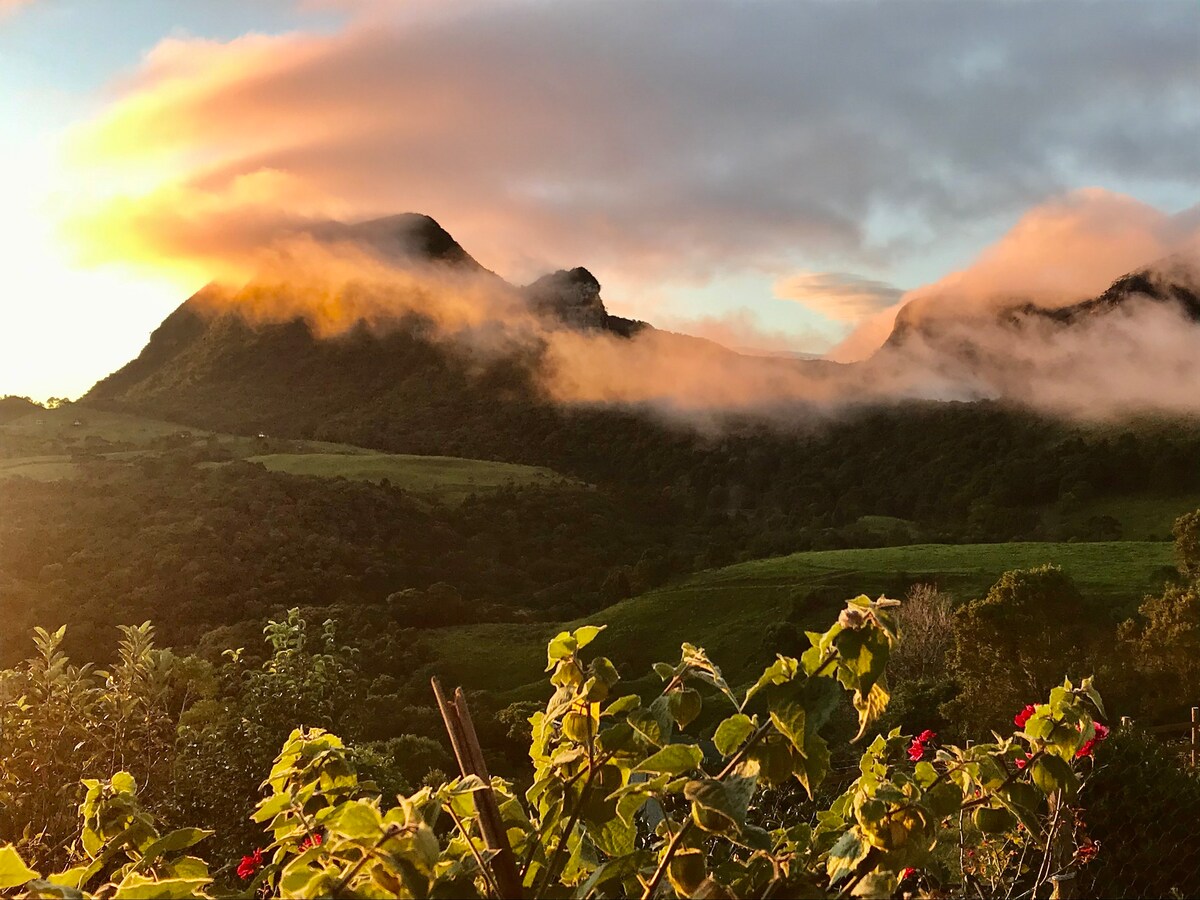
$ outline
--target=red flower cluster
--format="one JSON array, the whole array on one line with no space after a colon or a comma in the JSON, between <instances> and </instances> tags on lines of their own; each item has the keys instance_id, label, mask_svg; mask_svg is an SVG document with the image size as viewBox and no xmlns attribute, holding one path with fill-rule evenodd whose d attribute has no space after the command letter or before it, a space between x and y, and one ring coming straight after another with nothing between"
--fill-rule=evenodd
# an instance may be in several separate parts
<instances>
[{"instance_id":1,"label":"red flower cluster","mask_svg":"<svg viewBox=\"0 0 1200 900\"><path fill-rule=\"evenodd\" d=\"M1016 767L1020 770L1025 769L1028 764L1029 760L1032 759L1032 755L1028 754L1025 757L1016 759L1015 762Z\"/></svg>"},{"instance_id":2,"label":"red flower cluster","mask_svg":"<svg viewBox=\"0 0 1200 900\"><path fill-rule=\"evenodd\" d=\"M1095 859L1099 851L1099 842L1092 840L1089 836L1085 836L1082 843L1075 851L1075 860L1080 864L1085 864Z\"/></svg>"},{"instance_id":3,"label":"red flower cluster","mask_svg":"<svg viewBox=\"0 0 1200 900\"><path fill-rule=\"evenodd\" d=\"M298 852L303 852L313 847L321 846L322 842L322 838L321 834L317 833L305 838L299 845L298 848Z\"/></svg>"},{"instance_id":4,"label":"red flower cluster","mask_svg":"<svg viewBox=\"0 0 1200 900\"><path fill-rule=\"evenodd\" d=\"M1028 704L1014 717L1013 721L1018 728L1023 728L1029 719L1033 716L1036 711L1036 705L1032 704Z\"/></svg>"},{"instance_id":5,"label":"red flower cluster","mask_svg":"<svg viewBox=\"0 0 1200 900\"><path fill-rule=\"evenodd\" d=\"M915 762L921 760L925 752L927 744L936 739L936 733L930 730L925 730L912 741L907 751L910 759Z\"/></svg>"},{"instance_id":6,"label":"red flower cluster","mask_svg":"<svg viewBox=\"0 0 1200 900\"><path fill-rule=\"evenodd\" d=\"M1097 741L1102 741L1106 739L1110 733L1110 729L1104 725L1097 722L1095 725L1095 737L1086 741L1082 747L1076 752L1076 758L1086 757L1091 755Z\"/></svg>"},{"instance_id":7,"label":"red flower cluster","mask_svg":"<svg viewBox=\"0 0 1200 900\"><path fill-rule=\"evenodd\" d=\"M238 877L244 880L248 880L253 877L263 864L263 852L261 848L257 848L252 855L243 856L240 864L237 870Z\"/></svg>"}]
</instances>

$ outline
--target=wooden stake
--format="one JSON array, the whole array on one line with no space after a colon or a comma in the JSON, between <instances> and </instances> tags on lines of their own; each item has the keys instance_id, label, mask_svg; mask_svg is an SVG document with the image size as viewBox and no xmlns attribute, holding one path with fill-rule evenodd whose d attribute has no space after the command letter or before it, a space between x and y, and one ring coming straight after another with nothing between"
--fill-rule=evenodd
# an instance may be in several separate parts
<instances>
[{"instance_id":1,"label":"wooden stake","mask_svg":"<svg viewBox=\"0 0 1200 900\"><path fill-rule=\"evenodd\" d=\"M433 677L431 683L461 774L465 777L472 775L476 776L488 786L474 794L479 816L480 828L486 847L497 852L491 862L492 874L502 899L520 900L522 896L522 883L516 867L515 859L505 833L486 765L470 715L465 696L460 688L456 689L454 702L447 698L438 679Z\"/></svg>"}]
</instances>

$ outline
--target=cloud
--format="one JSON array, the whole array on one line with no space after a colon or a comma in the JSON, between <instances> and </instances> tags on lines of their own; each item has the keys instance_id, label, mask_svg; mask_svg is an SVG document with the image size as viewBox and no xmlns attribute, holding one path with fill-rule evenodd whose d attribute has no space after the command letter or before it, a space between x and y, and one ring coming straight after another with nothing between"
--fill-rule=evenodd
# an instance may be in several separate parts
<instances>
[{"instance_id":1,"label":"cloud","mask_svg":"<svg viewBox=\"0 0 1200 900\"><path fill-rule=\"evenodd\" d=\"M799 347L810 347L827 345L827 339L815 331L800 333L766 327L752 311L743 309L720 315L693 317L656 317L653 324L659 328L712 341L728 349L747 354L812 356L813 354L799 351Z\"/></svg>"},{"instance_id":2,"label":"cloud","mask_svg":"<svg viewBox=\"0 0 1200 900\"><path fill-rule=\"evenodd\" d=\"M1004 236L983 251L968 267L905 294L901 301L865 319L831 354L836 360L848 361L866 358L885 342L899 313L912 321L931 318L975 317L1001 306L1030 302L1045 307L1061 306L1097 295L1122 275L1175 253L1200 253L1200 206L1171 216L1131 197L1091 187L1055 197L1028 210Z\"/></svg>"},{"instance_id":3,"label":"cloud","mask_svg":"<svg viewBox=\"0 0 1200 900\"><path fill-rule=\"evenodd\" d=\"M888 283L848 273L828 272L802 272L777 280L773 289L776 297L795 301L835 321L854 324L897 303L904 292Z\"/></svg>"},{"instance_id":4,"label":"cloud","mask_svg":"<svg viewBox=\"0 0 1200 900\"><path fill-rule=\"evenodd\" d=\"M34 0L0 0L0 19L14 13L23 7L28 5Z\"/></svg>"},{"instance_id":5,"label":"cloud","mask_svg":"<svg viewBox=\"0 0 1200 900\"><path fill-rule=\"evenodd\" d=\"M366 3L337 34L250 35L227 42L175 38L161 42L112 93L112 102L72 139L72 155L91 211L75 231L96 258L184 259L204 265L242 250L265 230L331 214L350 219L410 210L432 214L490 267L517 281L563 266L585 264L605 280L695 279L755 269L782 276L801 253L807 262L878 263L952 237L982 218L1007 215L1074 184L1111 182L1193 190L1200 186L1193 149L1200 141L1200 108L1195 89L1195 49L1200 20L1191 4L1069 4L785 3L735 4L621 1L605 3Z\"/></svg>"}]
</instances>

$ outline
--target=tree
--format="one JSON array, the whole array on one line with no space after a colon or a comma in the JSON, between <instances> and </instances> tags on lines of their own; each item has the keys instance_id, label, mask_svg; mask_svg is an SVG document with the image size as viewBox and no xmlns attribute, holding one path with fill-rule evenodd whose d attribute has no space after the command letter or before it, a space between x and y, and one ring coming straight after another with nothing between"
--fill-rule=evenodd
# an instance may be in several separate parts
<instances>
[{"instance_id":1,"label":"tree","mask_svg":"<svg viewBox=\"0 0 1200 900\"><path fill-rule=\"evenodd\" d=\"M1192 581L1200 581L1200 510L1176 518L1172 531L1175 539L1175 547L1181 572Z\"/></svg>"},{"instance_id":2,"label":"tree","mask_svg":"<svg viewBox=\"0 0 1200 900\"><path fill-rule=\"evenodd\" d=\"M1033 698L1044 694L1059 680L1065 661L1080 666L1086 619L1082 598L1074 582L1059 567L1047 565L1038 568L1005 572L984 598L971 601L954 616L953 647L948 656L949 669L959 686L958 696L945 707L945 714L967 731L980 731L1000 727Z\"/></svg>"}]
</instances>

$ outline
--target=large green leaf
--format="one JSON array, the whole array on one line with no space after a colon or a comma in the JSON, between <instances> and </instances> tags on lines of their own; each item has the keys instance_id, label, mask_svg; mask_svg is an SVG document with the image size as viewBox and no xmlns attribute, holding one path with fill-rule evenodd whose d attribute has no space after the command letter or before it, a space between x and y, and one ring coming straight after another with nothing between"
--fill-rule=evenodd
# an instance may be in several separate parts
<instances>
[{"instance_id":1,"label":"large green leaf","mask_svg":"<svg viewBox=\"0 0 1200 900\"><path fill-rule=\"evenodd\" d=\"M160 838L149 845L143 853L143 861L150 862L156 859L164 853L180 851L188 848L214 833L208 830L193 828L183 828L172 832Z\"/></svg>"},{"instance_id":2,"label":"large green leaf","mask_svg":"<svg viewBox=\"0 0 1200 900\"><path fill-rule=\"evenodd\" d=\"M871 849L870 843L864 840L856 827L846 831L830 850L826 866L831 885L836 884L853 873L858 866L867 856Z\"/></svg>"},{"instance_id":3,"label":"large green leaf","mask_svg":"<svg viewBox=\"0 0 1200 900\"><path fill-rule=\"evenodd\" d=\"M731 776L723 782L715 779L702 779L689 782L684 789L685 796L693 802L693 817L698 825L705 830L720 833L739 829L745 825L747 811L758 779L751 776Z\"/></svg>"},{"instance_id":4,"label":"large green leaf","mask_svg":"<svg viewBox=\"0 0 1200 900\"><path fill-rule=\"evenodd\" d=\"M753 720L748 716L742 713L738 713L721 722L715 732L713 740L718 751L723 756L730 756L740 748L754 731L756 726Z\"/></svg>"},{"instance_id":5,"label":"large green leaf","mask_svg":"<svg viewBox=\"0 0 1200 900\"><path fill-rule=\"evenodd\" d=\"M1047 753L1038 757L1033 764L1031 773L1034 784L1047 795L1059 790L1063 791L1066 796L1073 796L1078 786L1078 779L1068 763L1060 757Z\"/></svg>"},{"instance_id":6,"label":"large green leaf","mask_svg":"<svg viewBox=\"0 0 1200 900\"><path fill-rule=\"evenodd\" d=\"M682 730L698 717L702 708L702 700L700 695L695 689L685 688L677 691L672 691L668 696L669 709L678 728Z\"/></svg>"},{"instance_id":7,"label":"large green leaf","mask_svg":"<svg viewBox=\"0 0 1200 900\"><path fill-rule=\"evenodd\" d=\"M697 769L703 760L703 753L698 746L683 744L672 744L665 747L646 759L638 765L635 772L662 773L670 775L680 775Z\"/></svg>"},{"instance_id":8,"label":"large green leaf","mask_svg":"<svg viewBox=\"0 0 1200 900\"><path fill-rule=\"evenodd\" d=\"M14 847L10 845L0 846L0 889L6 889L20 886L33 879L38 878L38 873L28 867Z\"/></svg>"},{"instance_id":9,"label":"large green leaf","mask_svg":"<svg viewBox=\"0 0 1200 900\"><path fill-rule=\"evenodd\" d=\"M205 886L210 883L210 879L195 879L173 878L159 880L134 873L124 879L113 896L115 900L181 900L201 896Z\"/></svg>"}]
</instances>

